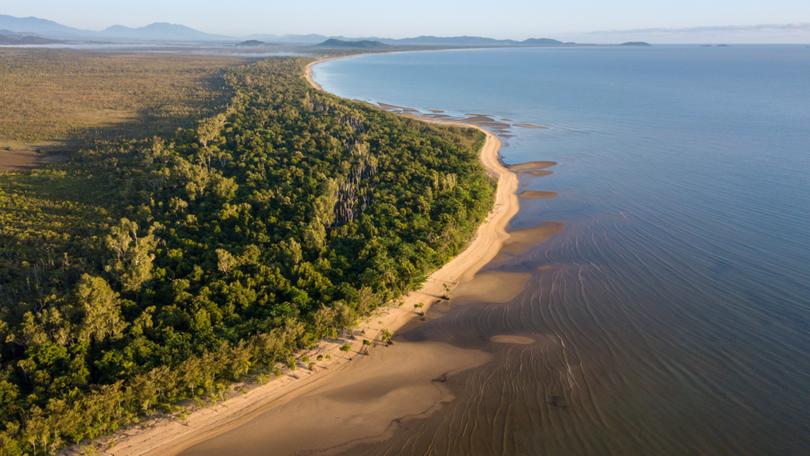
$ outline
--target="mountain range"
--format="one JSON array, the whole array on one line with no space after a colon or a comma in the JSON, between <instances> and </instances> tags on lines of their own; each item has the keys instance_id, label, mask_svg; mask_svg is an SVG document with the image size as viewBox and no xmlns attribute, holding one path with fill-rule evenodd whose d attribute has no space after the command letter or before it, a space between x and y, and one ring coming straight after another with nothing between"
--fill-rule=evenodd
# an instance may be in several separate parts
<instances>
[{"instance_id":1,"label":"mountain range","mask_svg":"<svg viewBox=\"0 0 810 456\"><path fill-rule=\"evenodd\" d=\"M329 36L317 34L291 35L263 35L252 35L248 38L269 42L279 43L318 44L330 39L349 42L366 41L378 42L390 46L521 46L549 46L570 45L575 43L568 43L553 39L545 38L532 38L521 41L506 39L499 39L475 36L453 36L449 37L429 36L423 36L404 38L389 38L373 36L363 37Z\"/></svg>"},{"instance_id":2,"label":"mountain range","mask_svg":"<svg viewBox=\"0 0 810 456\"><path fill-rule=\"evenodd\" d=\"M282 44L303 44L316 45L331 39L346 42L375 42L393 46L532 46L572 44L546 38L537 38L521 41L472 36L441 37L435 36L424 36L397 39L376 37L356 37L330 36L315 34L287 35L266 35L260 34L243 37L232 37L207 33L183 25L159 22L136 28L119 25L114 25L101 31L90 31L67 26L50 20L33 17L17 17L6 15L0 15L0 29L53 40L114 41L152 41L175 42L239 42L250 40Z\"/></svg>"},{"instance_id":3,"label":"mountain range","mask_svg":"<svg viewBox=\"0 0 810 456\"><path fill-rule=\"evenodd\" d=\"M7 30L0 30L0 45L40 45L57 43L60 41L39 36L34 34L15 32Z\"/></svg>"},{"instance_id":4,"label":"mountain range","mask_svg":"<svg viewBox=\"0 0 810 456\"><path fill-rule=\"evenodd\" d=\"M317 47L336 49L378 49L387 47L389 46L379 41L365 40L353 41L349 41L331 38L324 41L318 44Z\"/></svg>"},{"instance_id":5,"label":"mountain range","mask_svg":"<svg viewBox=\"0 0 810 456\"><path fill-rule=\"evenodd\" d=\"M154 23L143 27L133 28L120 25L114 25L101 31L90 31L66 26L50 20L33 17L27 17L23 18L6 15L0 15L0 30L5 30L17 33L24 33L50 39L63 40L110 41L132 40L143 41L234 41L234 38L206 33L181 25L162 22Z\"/></svg>"},{"instance_id":6,"label":"mountain range","mask_svg":"<svg viewBox=\"0 0 810 456\"><path fill-rule=\"evenodd\" d=\"M120 25L115 25L108 28L99 33L109 38L126 39L141 39L163 41L232 41L235 39L229 37L205 33L182 25L160 22L141 27L133 28Z\"/></svg>"},{"instance_id":7,"label":"mountain range","mask_svg":"<svg viewBox=\"0 0 810 456\"><path fill-rule=\"evenodd\" d=\"M573 44L571 40L590 42L618 43L628 41L651 41L657 43L810 43L810 23L774 24L696 27L678 29L666 28L654 28L623 30L612 30L571 34L567 34L564 41L545 38L531 38L523 41L473 36L454 36L450 37L422 36L398 39L372 36L361 37L330 36L319 34L289 34L283 35L263 34L235 37L211 34L182 25L159 22L136 28L119 25L114 25L100 31L85 30L64 25L51 20L34 17L16 17L8 15L0 15L0 30L4 31L5 40L10 42L15 40L32 41L39 39L48 40L91 41L106 41L218 42L235 43L250 40L281 44L316 45L330 39L345 41L373 41L392 46L483 47L488 46L556 46ZM11 33L23 34L27 38L11 37Z\"/></svg>"},{"instance_id":8,"label":"mountain range","mask_svg":"<svg viewBox=\"0 0 810 456\"><path fill-rule=\"evenodd\" d=\"M5 15L0 15L0 30L4 30L10 32L36 34L45 37L45 36L58 39L75 37L81 30L65 26L53 21L32 17L23 18Z\"/></svg>"}]
</instances>

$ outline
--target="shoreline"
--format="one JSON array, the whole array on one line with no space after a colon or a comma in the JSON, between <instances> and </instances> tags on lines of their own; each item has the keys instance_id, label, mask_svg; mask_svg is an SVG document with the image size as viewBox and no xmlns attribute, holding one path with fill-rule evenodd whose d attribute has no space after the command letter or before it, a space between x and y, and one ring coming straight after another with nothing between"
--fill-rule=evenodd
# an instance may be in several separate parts
<instances>
[{"instance_id":1,"label":"shoreline","mask_svg":"<svg viewBox=\"0 0 810 456\"><path fill-rule=\"evenodd\" d=\"M191 411L184 418L162 417L145 421L141 425L121 431L101 441L104 454L125 455L167 455L179 453L193 446L237 427L269 409L289 402L319 386L335 374L346 369L363 348L362 339L375 340L374 349L378 346L376 342L385 330L394 333L417 318L416 305L425 313L443 295L451 293L461 283L469 280L496 256L509 236L505 229L519 209L517 174L502 164L499 154L501 142L494 134L477 125L449 119L436 119L408 114L407 117L430 123L475 128L485 134L485 140L479 151L479 158L487 173L497 181L494 205L465 249L428 277L420 289L409 293L402 298L399 306L381 306L351 329L351 333L362 337L344 341L322 341L316 349L303 351L300 355L324 356L323 361L316 362L313 369L301 368L283 374L263 384L252 384L237 386L230 397L213 405L206 405ZM346 56L330 57L315 60L306 65L304 78L313 89L328 93L312 78L312 66L329 61L361 54ZM351 349L347 353L340 349L342 342L350 343Z\"/></svg>"}]
</instances>

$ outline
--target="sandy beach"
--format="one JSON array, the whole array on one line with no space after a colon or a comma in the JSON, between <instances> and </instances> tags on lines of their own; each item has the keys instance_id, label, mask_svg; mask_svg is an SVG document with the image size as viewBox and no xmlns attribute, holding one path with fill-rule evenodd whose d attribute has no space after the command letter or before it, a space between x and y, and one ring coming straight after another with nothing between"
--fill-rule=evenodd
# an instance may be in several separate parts
<instances>
[{"instance_id":1,"label":"sandy beach","mask_svg":"<svg viewBox=\"0 0 810 456\"><path fill-rule=\"evenodd\" d=\"M285 441L306 441L315 448L336 448L356 440L380 437L386 433L392 419L429 413L443 402L452 398L442 384L447 375L486 363L489 355L477 350L466 350L440 343L413 345L406 342L387 347L377 341L370 349L362 344L362 339L380 341L383 331L395 332L424 313L432 305L445 302L441 296L451 295L458 285L468 281L499 252L509 236L504 229L519 209L517 175L501 163L499 156L501 144L497 137L476 125L453 121L420 118L425 121L476 128L486 133L486 140L480 151L480 160L488 172L497 182L495 205L466 249L430 276L420 290L409 293L398 302L379 309L353 329L354 339L321 342L316 349L301 354L317 360L312 368L300 367L260 385L243 385L228 398L214 405L197 408L182 418L159 418L119 433L105 441L103 453L118 455L159 455L176 454L240 426L249 427L255 432L283 436ZM318 416L318 412L344 423L338 430L328 419L321 430L313 429L311 422L300 416ZM358 399L347 403L325 400L332 391ZM316 89L323 90L312 78L311 68L325 59L308 64L305 79ZM280 443L272 454L284 454L300 450ZM198 454L220 453L228 448L193 451ZM344 342L352 346L348 352L339 349ZM315 398L306 396L313 391L320 392ZM454 359L450 366L446 359Z\"/></svg>"}]
</instances>

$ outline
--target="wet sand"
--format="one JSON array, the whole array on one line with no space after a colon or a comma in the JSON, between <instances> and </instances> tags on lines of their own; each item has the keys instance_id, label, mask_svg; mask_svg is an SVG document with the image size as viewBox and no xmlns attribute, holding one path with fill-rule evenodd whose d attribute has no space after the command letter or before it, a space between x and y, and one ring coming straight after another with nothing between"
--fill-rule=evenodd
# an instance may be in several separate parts
<instances>
[{"instance_id":1,"label":"wet sand","mask_svg":"<svg viewBox=\"0 0 810 456\"><path fill-rule=\"evenodd\" d=\"M496 136L482 129L487 136L480 152L480 159L486 170L497 182L494 207L466 249L429 277L421 289L409 294L401 300L401 305L382 309L359 324L352 333L360 336L353 340L324 341L311 355L321 354L324 358L311 369L298 369L260 386L254 386L214 406L204 407L191 412L182 420L170 418L157 419L113 436L104 447L107 454L124 455L157 455L176 454L188 449L188 454L269 454L287 454L307 448L316 449L337 448L379 438L401 420L426 415L453 398L444 386L459 373L487 362L489 356L484 350L459 348L438 342L414 343L398 340L393 346L385 347L380 342L383 329L394 332L416 320L434 304L449 305L442 297L453 292L459 284L467 283L496 256L509 236L504 229L518 210L517 176L502 164L499 157L500 142ZM431 122L481 128L455 121L422 119ZM306 79L315 89L322 90L311 78L311 65L306 66ZM361 344L362 339L375 340L374 346L369 350ZM352 345L348 354L338 350L345 343Z\"/></svg>"},{"instance_id":2,"label":"wet sand","mask_svg":"<svg viewBox=\"0 0 810 456\"><path fill-rule=\"evenodd\" d=\"M491 355L479 350L465 350L441 343L396 342L392 347L373 351L370 355L351 364L351 368L314 384L303 394L287 398L260 414L244 417L237 428L191 448L183 454L206 455L239 454L244 455L263 455L308 454L346 450L359 443L367 443L384 439L397 427L400 421L428 416L454 397L445 384L458 372L479 366L489 361Z\"/></svg>"},{"instance_id":3,"label":"wet sand","mask_svg":"<svg viewBox=\"0 0 810 456\"><path fill-rule=\"evenodd\" d=\"M536 170L525 171L521 172L521 174L532 175L530 176L538 177L542 177L547 176L553 174L553 171L545 169L534 169Z\"/></svg>"},{"instance_id":4,"label":"wet sand","mask_svg":"<svg viewBox=\"0 0 810 456\"><path fill-rule=\"evenodd\" d=\"M519 197L522 199L532 200L537 199L548 199L556 197L559 193L551 191L533 190L527 190L520 192Z\"/></svg>"},{"instance_id":5,"label":"wet sand","mask_svg":"<svg viewBox=\"0 0 810 456\"><path fill-rule=\"evenodd\" d=\"M523 163L511 165L508 167L514 172L534 172L544 170L547 168L553 167L557 165L557 163L552 161L532 161Z\"/></svg>"},{"instance_id":6,"label":"wet sand","mask_svg":"<svg viewBox=\"0 0 810 456\"><path fill-rule=\"evenodd\" d=\"M496 272L482 272L476 275L474 280L467 282L455 292L452 299L456 302L462 303L465 301L479 301L484 297L488 303L503 303L508 302L515 298L525 287L526 283L530 277L529 273L508 272L498 271Z\"/></svg>"},{"instance_id":7,"label":"wet sand","mask_svg":"<svg viewBox=\"0 0 810 456\"><path fill-rule=\"evenodd\" d=\"M510 124L496 120L490 116L486 115L477 114L473 115L469 115L461 121L462 123L478 125L495 130L507 130L510 128Z\"/></svg>"},{"instance_id":8,"label":"wet sand","mask_svg":"<svg viewBox=\"0 0 810 456\"><path fill-rule=\"evenodd\" d=\"M506 344L529 345L535 343L534 339L530 337L515 335L498 335L490 337L490 342L501 344Z\"/></svg>"},{"instance_id":9,"label":"wet sand","mask_svg":"<svg viewBox=\"0 0 810 456\"><path fill-rule=\"evenodd\" d=\"M503 252L515 255L524 253L529 249L543 243L554 235L560 233L565 226L563 222L549 221L551 222L544 222L535 227L510 232L510 237L503 247Z\"/></svg>"}]
</instances>

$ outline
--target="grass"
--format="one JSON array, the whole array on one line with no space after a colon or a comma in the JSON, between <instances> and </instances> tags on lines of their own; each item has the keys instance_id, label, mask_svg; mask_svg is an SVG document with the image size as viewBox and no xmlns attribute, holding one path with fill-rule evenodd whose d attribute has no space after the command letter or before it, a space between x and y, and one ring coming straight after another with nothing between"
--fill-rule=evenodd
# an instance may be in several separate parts
<instances>
[{"instance_id":1,"label":"grass","mask_svg":"<svg viewBox=\"0 0 810 456\"><path fill-rule=\"evenodd\" d=\"M228 97L222 89L221 73L225 67L242 62L238 58L152 54L96 53L61 50L29 49L0 49L0 156L0 169L5 161L9 168L24 168L38 157L30 152L39 150L62 151L88 145L95 140L122 137L135 138L170 133L177 128L191 125L197 119L215 112ZM9 156L15 153L22 154L17 159Z\"/></svg>"}]
</instances>

